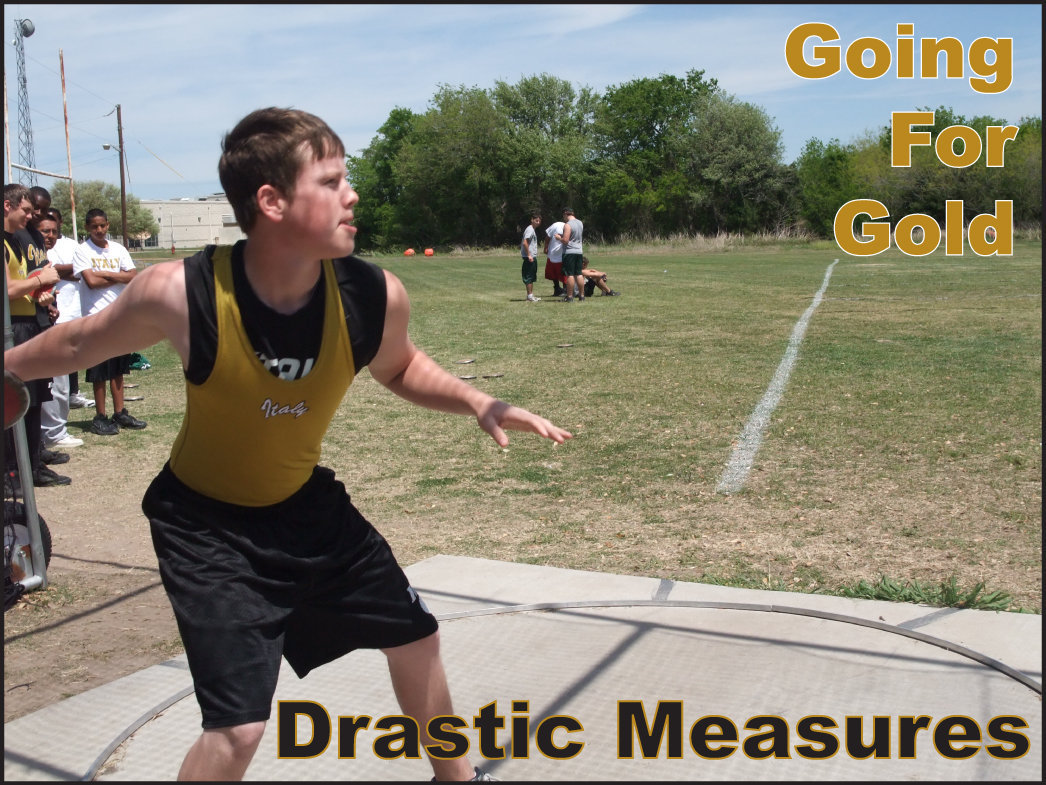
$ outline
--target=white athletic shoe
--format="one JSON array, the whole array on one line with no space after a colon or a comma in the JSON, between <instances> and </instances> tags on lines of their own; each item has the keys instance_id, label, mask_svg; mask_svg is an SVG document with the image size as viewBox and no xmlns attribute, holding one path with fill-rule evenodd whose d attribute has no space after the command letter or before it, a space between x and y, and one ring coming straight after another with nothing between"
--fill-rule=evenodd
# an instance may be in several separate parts
<instances>
[{"instance_id":1,"label":"white athletic shoe","mask_svg":"<svg viewBox=\"0 0 1046 785\"><path fill-rule=\"evenodd\" d=\"M526 299L531 302L535 302L540 301L541 298L537 297L533 294L529 294Z\"/></svg>"},{"instance_id":2,"label":"white athletic shoe","mask_svg":"<svg viewBox=\"0 0 1046 785\"><path fill-rule=\"evenodd\" d=\"M52 442L47 445L48 449L59 448L64 448L75 447L83 445L83 440L69 435L59 440Z\"/></svg>"}]
</instances>

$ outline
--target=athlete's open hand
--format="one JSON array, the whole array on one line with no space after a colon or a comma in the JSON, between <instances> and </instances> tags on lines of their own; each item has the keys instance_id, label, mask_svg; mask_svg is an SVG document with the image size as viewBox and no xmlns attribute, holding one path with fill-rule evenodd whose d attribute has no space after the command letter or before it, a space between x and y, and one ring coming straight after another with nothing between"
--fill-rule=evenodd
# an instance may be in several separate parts
<instances>
[{"instance_id":1,"label":"athlete's open hand","mask_svg":"<svg viewBox=\"0 0 1046 785\"><path fill-rule=\"evenodd\" d=\"M499 400L495 400L477 416L478 425L493 438L499 446L505 447L509 442L506 430L531 432L552 440L559 444L572 437L571 433L553 424L548 420L524 409L516 407Z\"/></svg>"}]
</instances>

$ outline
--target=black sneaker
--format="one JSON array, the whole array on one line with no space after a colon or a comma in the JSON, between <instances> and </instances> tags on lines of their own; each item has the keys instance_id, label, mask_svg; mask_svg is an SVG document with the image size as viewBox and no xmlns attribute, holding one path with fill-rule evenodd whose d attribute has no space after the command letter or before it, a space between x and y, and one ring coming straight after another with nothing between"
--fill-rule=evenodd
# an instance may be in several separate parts
<instances>
[{"instance_id":1,"label":"black sneaker","mask_svg":"<svg viewBox=\"0 0 1046 785\"><path fill-rule=\"evenodd\" d=\"M473 782L501 782L500 779L477 767L474 767L474 776L468 781ZM439 781L433 776L430 781L434 783Z\"/></svg>"},{"instance_id":2,"label":"black sneaker","mask_svg":"<svg viewBox=\"0 0 1046 785\"><path fill-rule=\"evenodd\" d=\"M101 414L96 414L91 421L90 431L95 434L104 436L115 435L119 434L119 426L113 421Z\"/></svg>"},{"instance_id":3,"label":"black sneaker","mask_svg":"<svg viewBox=\"0 0 1046 785\"><path fill-rule=\"evenodd\" d=\"M116 413L112 417L112 421L121 428L125 428L135 430L146 429L147 423L132 416L127 411L125 407L124 409Z\"/></svg>"},{"instance_id":4,"label":"black sneaker","mask_svg":"<svg viewBox=\"0 0 1046 785\"><path fill-rule=\"evenodd\" d=\"M602 293L601 297L602 296L620 296L620 293L614 290L610 290L612 291Z\"/></svg>"},{"instance_id":5,"label":"black sneaker","mask_svg":"<svg viewBox=\"0 0 1046 785\"><path fill-rule=\"evenodd\" d=\"M43 464L48 465L58 465L66 463L71 459L67 453L50 450L45 448L41 450L40 457Z\"/></svg>"},{"instance_id":6,"label":"black sneaker","mask_svg":"<svg viewBox=\"0 0 1046 785\"><path fill-rule=\"evenodd\" d=\"M37 471L33 473L33 486L38 487L64 486L71 484L71 478L58 474L46 466L41 466Z\"/></svg>"}]
</instances>

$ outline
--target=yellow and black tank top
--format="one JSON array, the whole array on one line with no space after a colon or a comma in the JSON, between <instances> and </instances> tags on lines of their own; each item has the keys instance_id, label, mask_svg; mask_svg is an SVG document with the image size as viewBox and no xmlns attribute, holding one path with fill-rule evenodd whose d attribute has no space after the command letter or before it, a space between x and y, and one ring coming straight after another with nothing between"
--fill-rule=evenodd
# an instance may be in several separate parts
<instances>
[{"instance_id":1,"label":"yellow and black tank top","mask_svg":"<svg viewBox=\"0 0 1046 785\"><path fill-rule=\"evenodd\" d=\"M27 226L26 228L16 231L13 236L24 253L27 273L29 274L48 263L45 241L42 234L34 228ZM32 303L33 309L38 325L43 328L51 327L51 321L48 308L39 304L27 294L26 299Z\"/></svg>"},{"instance_id":2,"label":"yellow and black tank top","mask_svg":"<svg viewBox=\"0 0 1046 785\"><path fill-rule=\"evenodd\" d=\"M12 280L23 280L27 277L29 270L26 257L22 252L22 248L14 236L4 231L4 251L8 277ZM10 312L11 317L35 317L36 311L36 303L29 294L12 300L9 299Z\"/></svg>"},{"instance_id":3,"label":"yellow and black tank top","mask_svg":"<svg viewBox=\"0 0 1046 785\"><path fill-rule=\"evenodd\" d=\"M277 375L277 364L265 356L265 330L272 330L271 323L243 318L262 309L243 272L243 241L234 246L210 246L185 262L190 331L190 354L186 377L186 412L169 464L177 478L197 492L225 502L253 507L275 504L294 494L309 478L318 461L324 434L355 374L372 359L381 343L386 299L384 275L378 267L355 257L324 261L315 300L318 346L305 373Z\"/></svg>"}]
</instances>

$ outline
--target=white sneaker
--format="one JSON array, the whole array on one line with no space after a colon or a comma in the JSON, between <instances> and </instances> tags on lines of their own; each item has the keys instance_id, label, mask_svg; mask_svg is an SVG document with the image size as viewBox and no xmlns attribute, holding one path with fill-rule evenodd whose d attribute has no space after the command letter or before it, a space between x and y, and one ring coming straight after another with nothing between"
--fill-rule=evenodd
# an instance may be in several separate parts
<instances>
[{"instance_id":1,"label":"white sneaker","mask_svg":"<svg viewBox=\"0 0 1046 785\"><path fill-rule=\"evenodd\" d=\"M69 403L70 408L88 408L96 406L94 400L88 399L80 393L70 397Z\"/></svg>"},{"instance_id":2,"label":"white sneaker","mask_svg":"<svg viewBox=\"0 0 1046 785\"><path fill-rule=\"evenodd\" d=\"M47 445L48 449L59 447L69 448L83 445L83 440L69 435L57 441L52 442Z\"/></svg>"},{"instance_id":3,"label":"white sneaker","mask_svg":"<svg viewBox=\"0 0 1046 785\"><path fill-rule=\"evenodd\" d=\"M529 294L526 299L531 302L535 302L540 301L541 298L537 297L533 294Z\"/></svg>"}]
</instances>

